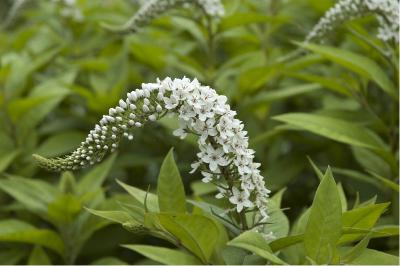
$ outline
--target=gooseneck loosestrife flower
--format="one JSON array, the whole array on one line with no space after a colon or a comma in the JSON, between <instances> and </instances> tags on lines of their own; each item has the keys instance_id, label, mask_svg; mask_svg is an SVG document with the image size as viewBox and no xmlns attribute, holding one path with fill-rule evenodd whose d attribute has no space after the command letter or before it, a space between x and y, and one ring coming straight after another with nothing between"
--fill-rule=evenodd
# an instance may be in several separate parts
<instances>
[{"instance_id":1,"label":"gooseneck loosestrife flower","mask_svg":"<svg viewBox=\"0 0 400 266\"><path fill-rule=\"evenodd\" d=\"M268 196L270 192L265 186L264 179L259 170L260 164L253 161L255 151L248 148L248 138L242 122L236 118L236 112L230 109L226 96L218 95L215 90L207 86L203 86L196 80L167 78L153 83L142 84L142 88L129 92L125 100L121 99L117 107L109 109L109 113L103 116L78 149L64 157L47 159L38 155L34 155L40 166L54 171L75 170L102 160L106 153L116 149L122 137L133 139L132 131L136 128L142 127L147 121L154 121L169 113L177 114L181 126L173 134L183 139L189 133L193 133L199 136L198 143L200 150L197 154L197 160L193 163L191 172L200 171L203 176L203 182L211 182L217 186L219 191L216 197L228 199L234 206L230 211L236 211L243 214L248 211L256 211L255 230L261 230L268 217L267 208Z\"/></svg>"},{"instance_id":2,"label":"gooseneck loosestrife flower","mask_svg":"<svg viewBox=\"0 0 400 266\"><path fill-rule=\"evenodd\" d=\"M124 25L120 26L112 26L104 24L105 27L111 30L123 32L135 32L149 23L154 19L158 17L167 11L175 7L180 6L186 6L190 4L193 4L200 7L208 17L217 18L224 16L225 12L224 7L220 0L148 0L138 10Z\"/></svg>"},{"instance_id":3,"label":"gooseneck loosestrife flower","mask_svg":"<svg viewBox=\"0 0 400 266\"><path fill-rule=\"evenodd\" d=\"M337 27L349 20L350 20L366 16L372 14L376 14L379 24L378 33L377 37L383 41L394 41L399 44L399 0L339 0L332 8L328 10L308 35L305 41L308 42L318 39L322 39L330 33Z\"/></svg>"}]
</instances>

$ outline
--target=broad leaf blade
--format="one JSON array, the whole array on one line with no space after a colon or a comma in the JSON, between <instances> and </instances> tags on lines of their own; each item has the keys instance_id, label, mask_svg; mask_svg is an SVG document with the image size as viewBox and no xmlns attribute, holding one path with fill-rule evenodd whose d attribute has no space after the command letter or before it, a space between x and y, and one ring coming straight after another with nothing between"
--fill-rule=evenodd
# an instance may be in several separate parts
<instances>
[{"instance_id":1,"label":"broad leaf blade","mask_svg":"<svg viewBox=\"0 0 400 266\"><path fill-rule=\"evenodd\" d=\"M194 256L186 253L182 251L162 247L142 245L123 245L123 247L130 249L139 253L146 257L147 257L157 262L168 265L199 265L203 263L199 260Z\"/></svg>"},{"instance_id":2,"label":"broad leaf blade","mask_svg":"<svg viewBox=\"0 0 400 266\"><path fill-rule=\"evenodd\" d=\"M254 253L266 259L274 264L282 265L287 264L273 253L267 242L262 235L256 232L250 231L246 231L234 239L229 242L228 241L228 245L244 249Z\"/></svg>"},{"instance_id":3,"label":"broad leaf blade","mask_svg":"<svg viewBox=\"0 0 400 266\"><path fill-rule=\"evenodd\" d=\"M177 166L173 157L173 148L168 153L163 162L161 167L160 172L158 179L158 200L160 211L169 212L186 213L186 201L184 188L180 174Z\"/></svg>"},{"instance_id":4,"label":"broad leaf blade","mask_svg":"<svg viewBox=\"0 0 400 266\"><path fill-rule=\"evenodd\" d=\"M323 263L329 263L332 259L336 246L341 234L342 221L342 210L340 197L333 177L328 170L318 187L310 212L310 214L306 228L304 238L304 244L307 255L313 260L320 264Z\"/></svg>"},{"instance_id":5,"label":"broad leaf blade","mask_svg":"<svg viewBox=\"0 0 400 266\"><path fill-rule=\"evenodd\" d=\"M361 126L345 121L338 119L315 114L297 113L290 113L276 116L275 115L274 119L313 133L323 136L336 141L348 144L377 150L381 150L385 149L385 145L381 142L373 132Z\"/></svg>"}]
</instances>

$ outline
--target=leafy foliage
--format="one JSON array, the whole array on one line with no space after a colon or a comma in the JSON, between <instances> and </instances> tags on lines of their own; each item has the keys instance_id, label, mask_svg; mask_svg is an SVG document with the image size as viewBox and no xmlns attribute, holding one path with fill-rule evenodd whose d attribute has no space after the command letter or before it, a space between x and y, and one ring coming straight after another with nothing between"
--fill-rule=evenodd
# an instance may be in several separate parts
<instances>
[{"instance_id":1,"label":"leafy foliage","mask_svg":"<svg viewBox=\"0 0 400 266\"><path fill-rule=\"evenodd\" d=\"M114 1L6 1L0 5L0 42L0 264L7 264L208 264L398 264L399 207L398 136L399 113L398 44L376 39L376 21L374 17L353 20L338 27L324 43L303 43L307 33L334 1L327 0L272 1L268 0L222 1L226 15L217 19L203 13L200 7L174 7L134 33L120 34L109 31L100 25L121 25L140 8L139 1L118 0ZM244 123L268 188L272 191L269 206L269 218L260 232L243 230L226 212L227 202L215 199L218 190L213 184L201 182L201 174L186 175L196 154L196 135L180 141L170 133L178 127L176 119L167 116L134 132L134 143L122 142L117 153L108 156L105 161L81 172L53 174L40 169L31 156L35 153L45 156L60 156L76 148L96 121L127 92L146 82L167 76L196 78L228 97L229 103ZM241 218L251 222L250 213Z\"/></svg>"}]
</instances>

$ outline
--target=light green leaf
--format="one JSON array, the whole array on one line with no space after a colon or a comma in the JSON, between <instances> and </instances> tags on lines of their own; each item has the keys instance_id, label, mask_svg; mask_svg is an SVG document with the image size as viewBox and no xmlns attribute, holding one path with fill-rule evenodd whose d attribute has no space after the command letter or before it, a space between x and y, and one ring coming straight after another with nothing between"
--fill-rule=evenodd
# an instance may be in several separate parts
<instances>
[{"instance_id":1,"label":"light green leaf","mask_svg":"<svg viewBox=\"0 0 400 266\"><path fill-rule=\"evenodd\" d=\"M108 175L115 160L118 154L114 153L108 158L100 164L96 166L92 169L80 179L77 185L77 192L80 196L81 195L85 193L93 191L100 188L105 179Z\"/></svg>"},{"instance_id":2,"label":"light green leaf","mask_svg":"<svg viewBox=\"0 0 400 266\"><path fill-rule=\"evenodd\" d=\"M7 169L8 167L16 157L20 154L20 150L16 150L9 153L5 153L5 154L0 156L0 173Z\"/></svg>"},{"instance_id":3,"label":"light green leaf","mask_svg":"<svg viewBox=\"0 0 400 266\"><path fill-rule=\"evenodd\" d=\"M3 248L0 252L0 260L3 265L17 265L21 264L20 262L23 258L27 256L27 254L26 250L15 247L16 248L10 249Z\"/></svg>"},{"instance_id":4,"label":"light green leaf","mask_svg":"<svg viewBox=\"0 0 400 266\"><path fill-rule=\"evenodd\" d=\"M328 138L334 140L351 145L363 147L377 150L381 150L386 148L384 144L380 140L373 132L366 128L349 122L334 118L314 114L298 113L290 113L276 116L275 115L274 119L297 127Z\"/></svg>"},{"instance_id":5,"label":"light green leaf","mask_svg":"<svg viewBox=\"0 0 400 266\"><path fill-rule=\"evenodd\" d=\"M231 29L237 27L255 23L263 23L267 22L278 23L278 22L283 23L288 20L288 18L275 16L267 16L259 13L253 12L249 12L245 13L236 13L232 15L224 17L221 21L219 25L220 31L223 31Z\"/></svg>"},{"instance_id":6,"label":"light green leaf","mask_svg":"<svg viewBox=\"0 0 400 266\"><path fill-rule=\"evenodd\" d=\"M310 214L304 236L304 246L308 256L319 264L325 263L329 263L332 259L335 252L335 248L341 234L342 221L342 213L340 197L333 177L328 169L317 190L315 196L312 206L310 210Z\"/></svg>"},{"instance_id":7,"label":"light green leaf","mask_svg":"<svg viewBox=\"0 0 400 266\"><path fill-rule=\"evenodd\" d=\"M62 225L72 222L77 215L78 215L81 210L82 206L80 200L75 196L71 194L62 194L53 201L48 205L48 216L50 220L57 224Z\"/></svg>"},{"instance_id":8,"label":"light green leaf","mask_svg":"<svg viewBox=\"0 0 400 266\"><path fill-rule=\"evenodd\" d=\"M79 146L80 142L81 142L85 135L83 133L76 131L70 131L68 132L63 132L59 134L54 135L45 140L38 148L34 153L39 154L45 157L52 157L61 155L73 151L74 147Z\"/></svg>"},{"instance_id":9,"label":"light green leaf","mask_svg":"<svg viewBox=\"0 0 400 266\"><path fill-rule=\"evenodd\" d=\"M158 178L157 192L160 211L165 212L169 212L186 213L186 200L184 188L180 174L177 166L173 157L173 147L168 153L163 162L161 166L160 172Z\"/></svg>"},{"instance_id":10,"label":"light green leaf","mask_svg":"<svg viewBox=\"0 0 400 266\"><path fill-rule=\"evenodd\" d=\"M228 245L244 249L252 252L266 259L274 264L282 265L287 263L282 260L273 253L267 242L262 235L256 232L252 231L246 231L240 235L229 242L228 241Z\"/></svg>"},{"instance_id":11,"label":"light green leaf","mask_svg":"<svg viewBox=\"0 0 400 266\"><path fill-rule=\"evenodd\" d=\"M32 211L38 211L41 215L47 213L47 204L51 202L55 198L58 193L57 189L49 184L45 182L40 180L36 180L13 176L8 177L10 178L0 180L0 189L7 193L21 203L28 209Z\"/></svg>"},{"instance_id":12,"label":"light green leaf","mask_svg":"<svg viewBox=\"0 0 400 266\"><path fill-rule=\"evenodd\" d=\"M154 246L140 245L123 245L123 247L130 249L139 253L146 257L147 257L157 262L167 265L198 265L203 264L194 256L186 253L182 251L168 248Z\"/></svg>"},{"instance_id":13,"label":"light green leaf","mask_svg":"<svg viewBox=\"0 0 400 266\"><path fill-rule=\"evenodd\" d=\"M380 204L376 204L357 208L343 213L343 227L349 227L361 229L370 229L374 226L381 215L384 211L389 205L389 203L382 203ZM355 240L360 238L363 234L359 234L355 233L356 234L351 234L343 235L340 239L339 243L351 242Z\"/></svg>"},{"instance_id":14,"label":"light green leaf","mask_svg":"<svg viewBox=\"0 0 400 266\"><path fill-rule=\"evenodd\" d=\"M98 259L94 261L89 265L127 265L129 264L117 258L113 257L105 257L103 258Z\"/></svg>"},{"instance_id":15,"label":"light green leaf","mask_svg":"<svg viewBox=\"0 0 400 266\"><path fill-rule=\"evenodd\" d=\"M269 203L269 211L270 219L269 217L268 222L269 224L264 225L264 232L266 233L273 232L275 237L279 238L287 236L289 231L289 221L285 214L284 213L280 208L277 203L279 202L279 199L275 198L275 201L273 197L272 199Z\"/></svg>"},{"instance_id":16,"label":"light green leaf","mask_svg":"<svg viewBox=\"0 0 400 266\"><path fill-rule=\"evenodd\" d=\"M387 178L381 176L371 171L368 171L371 175L373 177L380 181L382 184L390 188L396 192L399 192L399 185L392 181Z\"/></svg>"},{"instance_id":17,"label":"light green leaf","mask_svg":"<svg viewBox=\"0 0 400 266\"><path fill-rule=\"evenodd\" d=\"M294 245L301 242L304 238L304 234L299 234L297 235L292 235L281 238L275 240L270 243L269 244L273 252L276 252L287 247Z\"/></svg>"},{"instance_id":18,"label":"light green leaf","mask_svg":"<svg viewBox=\"0 0 400 266\"><path fill-rule=\"evenodd\" d=\"M28 261L28 265L52 265L50 259L46 253L43 249L43 248L39 246L35 246L30 255Z\"/></svg>"},{"instance_id":19,"label":"light green leaf","mask_svg":"<svg viewBox=\"0 0 400 266\"><path fill-rule=\"evenodd\" d=\"M343 255L341 259L343 263L345 263L347 264L352 262L353 261L363 253L366 249L368 245L371 238L371 233L369 233L358 243Z\"/></svg>"},{"instance_id":20,"label":"light green leaf","mask_svg":"<svg viewBox=\"0 0 400 266\"><path fill-rule=\"evenodd\" d=\"M150 211L157 212L159 211L158 199L157 195L147 192L132 186L126 184L118 180L117 179L117 183L121 186L132 196L138 201L144 205L145 199L147 207Z\"/></svg>"},{"instance_id":21,"label":"light green leaf","mask_svg":"<svg viewBox=\"0 0 400 266\"><path fill-rule=\"evenodd\" d=\"M346 50L332 47L312 44L301 44L301 46L307 49L319 54L332 61L346 68L359 74L364 77L374 81L389 95L394 99L398 101L398 93L390 80L387 75L380 67L380 66L368 57Z\"/></svg>"},{"instance_id":22,"label":"light green leaf","mask_svg":"<svg viewBox=\"0 0 400 266\"><path fill-rule=\"evenodd\" d=\"M342 208L342 212L343 212L347 211L347 207L348 208L346 196L342 186L340 182L339 184L338 182L337 187L340 198Z\"/></svg>"},{"instance_id":23,"label":"light green leaf","mask_svg":"<svg viewBox=\"0 0 400 266\"><path fill-rule=\"evenodd\" d=\"M355 265L399 265L399 257L379 251L371 249L365 249L360 255L351 262L348 264ZM348 250L352 248L348 247L346 248L342 248L341 251L344 252L348 252Z\"/></svg>"},{"instance_id":24,"label":"light green leaf","mask_svg":"<svg viewBox=\"0 0 400 266\"><path fill-rule=\"evenodd\" d=\"M106 219L115 223L118 223L123 224L134 220L129 214L123 211L104 211L91 209L89 208L84 208L87 210L91 213L95 215Z\"/></svg>"},{"instance_id":25,"label":"light green leaf","mask_svg":"<svg viewBox=\"0 0 400 266\"><path fill-rule=\"evenodd\" d=\"M315 91L321 89L321 86L318 84L304 84L300 85L297 85L269 91L262 92L256 95L244 104L250 108L254 108L264 104L266 104L277 101L283 100L287 98L306 93Z\"/></svg>"},{"instance_id":26,"label":"light green leaf","mask_svg":"<svg viewBox=\"0 0 400 266\"><path fill-rule=\"evenodd\" d=\"M53 231L46 229L38 229L31 225L27 223L18 220L11 219L0 221L0 242L15 242L35 244L44 246L55 251L61 255L63 255L64 249L64 245L61 239L58 234Z\"/></svg>"},{"instance_id":27,"label":"light green leaf","mask_svg":"<svg viewBox=\"0 0 400 266\"><path fill-rule=\"evenodd\" d=\"M219 231L217 226L213 220L203 215L175 214L158 214L157 216L162 227L173 235L189 250L198 257L200 258L203 263L208 263L212 254L213 254L215 248L219 237Z\"/></svg>"}]
</instances>

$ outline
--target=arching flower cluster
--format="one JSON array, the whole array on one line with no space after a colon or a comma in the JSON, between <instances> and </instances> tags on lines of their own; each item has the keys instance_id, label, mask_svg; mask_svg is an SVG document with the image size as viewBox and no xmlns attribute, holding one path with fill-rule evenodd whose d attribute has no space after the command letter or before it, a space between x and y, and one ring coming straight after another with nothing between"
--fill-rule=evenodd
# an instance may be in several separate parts
<instances>
[{"instance_id":1,"label":"arching flower cluster","mask_svg":"<svg viewBox=\"0 0 400 266\"><path fill-rule=\"evenodd\" d=\"M79 148L66 157L47 159L37 155L35 157L41 166L56 171L77 169L101 160L107 151L115 151L122 136L133 140L132 130L141 126L148 121L154 121L167 113L177 114L181 125L173 134L184 139L188 133L193 133L199 136L198 141L200 151L197 155L198 160L193 163L191 172L200 171L203 177L203 182L212 182L220 189L216 197L229 199L237 212L253 210L257 213L257 223L262 223L268 218L267 207L268 196L270 191L265 187L264 179L259 170L260 164L254 162L254 150L248 148L248 138L242 122L235 118L236 112L231 110L226 97L217 94L215 90L207 86L202 86L196 79L192 81L186 78L174 80L167 78L156 83L142 84L142 88L128 93L125 100L120 100L118 106L110 109L108 115L104 115Z\"/></svg>"},{"instance_id":2,"label":"arching flower cluster","mask_svg":"<svg viewBox=\"0 0 400 266\"><path fill-rule=\"evenodd\" d=\"M308 35L305 41L309 42L316 39L321 39L331 32L337 27L347 21L369 15L370 14L375 14L378 20L379 24L377 37L383 41L392 41L399 42L399 0L339 0L332 8L328 10Z\"/></svg>"},{"instance_id":3,"label":"arching flower cluster","mask_svg":"<svg viewBox=\"0 0 400 266\"><path fill-rule=\"evenodd\" d=\"M121 28L115 28L115 30L124 31L136 31L164 13L165 12L175 7L180 6L185 6L194 4L200 7L207 15L211 17L218 18L224 16L225 11L223 6L220 0L148 0L143 4L133 17L128 20ZM113 26L108 28L114 28Z\"/></svg>"}]
</instances>

